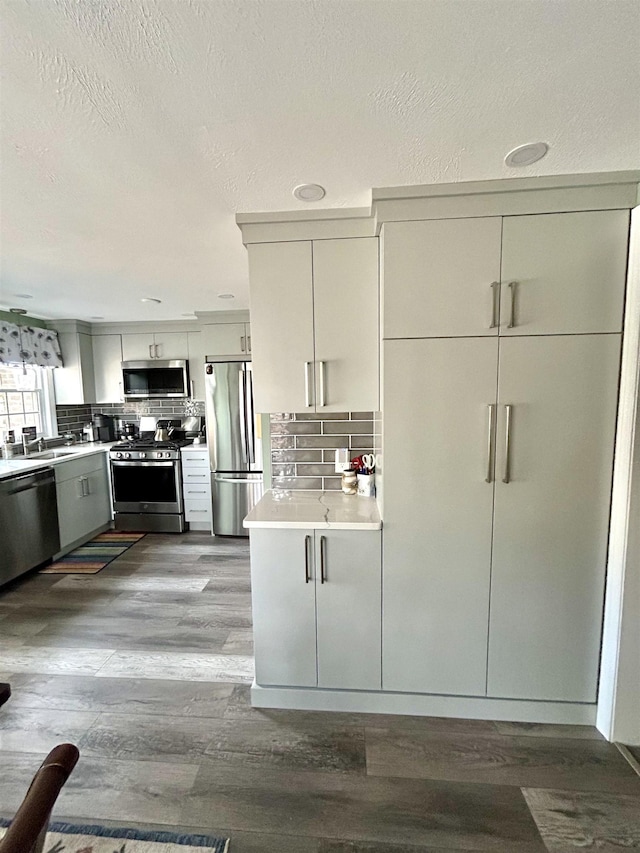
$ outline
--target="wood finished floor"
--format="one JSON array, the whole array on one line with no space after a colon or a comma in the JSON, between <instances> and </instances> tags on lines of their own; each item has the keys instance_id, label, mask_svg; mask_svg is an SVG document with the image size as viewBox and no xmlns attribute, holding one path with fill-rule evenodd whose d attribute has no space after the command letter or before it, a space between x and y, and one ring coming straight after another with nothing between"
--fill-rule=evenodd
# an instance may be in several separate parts
<instances>
[{"instance_id":1,"label":"wood finished floor","mask_svg":"<svg viewBox=\"0 0 640 853\"><path fill-rule=\"evenodd\" d=\"M248 548L243 542L214 540L204 534L149 535L96 576L32 575L0 592L0 681L10 681L14 695L0 711L0 815L12 815L41 759L54 744L70 739L80 747L81 759L58 802L55 818L161 828L174 827L231 836L231 853L369 853L485 851L500 853L574 853L588 849L601 853L640 848L640 778L617 750L592 728L358 714L254 710L249 703L249 686L253 672Z\"/></svg>"}]
</instances>

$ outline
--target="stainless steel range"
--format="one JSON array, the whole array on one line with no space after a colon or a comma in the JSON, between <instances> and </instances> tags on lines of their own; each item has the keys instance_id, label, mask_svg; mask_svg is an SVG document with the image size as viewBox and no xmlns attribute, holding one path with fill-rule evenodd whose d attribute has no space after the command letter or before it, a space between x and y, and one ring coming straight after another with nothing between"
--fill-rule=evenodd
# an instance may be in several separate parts
<instances>
[{"instance_id":1,"label":"stainless steel range","mask_svg":"<svg viewBox=\"0 0 640 853\"><path fill-rule=\"evenodd\" d=\"M180 447L191 441L169 441L159 442L143 439L123 442L113 446L109 454L110 458L115 517L115 528L119 530L182 533L185 528Z\"/></svg>"}]
</instances>

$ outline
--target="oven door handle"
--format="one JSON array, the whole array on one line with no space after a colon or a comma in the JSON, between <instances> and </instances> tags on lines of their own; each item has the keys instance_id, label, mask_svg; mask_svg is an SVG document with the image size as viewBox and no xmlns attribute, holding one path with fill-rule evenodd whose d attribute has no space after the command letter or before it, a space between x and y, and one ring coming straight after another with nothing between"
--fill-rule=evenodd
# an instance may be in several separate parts
<instances>
[{"instance_id":1,"label":"oven door handle","mask_svg":"<svg viewBox=\"0 0 640 853\"><path fill-rule=\"evenodd\" d=\"M111 460L112 467L175 467L179 460L159 461L129 461Z\"/></svg>"}]
</instances>

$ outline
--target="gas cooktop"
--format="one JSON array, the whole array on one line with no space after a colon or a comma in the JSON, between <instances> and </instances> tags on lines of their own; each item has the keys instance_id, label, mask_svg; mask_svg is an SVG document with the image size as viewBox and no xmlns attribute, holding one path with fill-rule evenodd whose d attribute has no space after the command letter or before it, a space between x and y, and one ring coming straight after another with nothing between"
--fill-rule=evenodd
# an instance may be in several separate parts
<instances>
[{"instance_id":1,"label":"gas cooktop","mask_svg":"<svg viewBox=\"0 0 640 853\"><path fill-rule=\"evenodd\" d=\"M173 450L177 450L185 446L192 444L193 439L184 439L161 441L156 441L152 439L135 439L128 441L122 441L113 445L111 449L116 451L129 450L158 450L162 449Z\"/></svg>"}]
</instances>

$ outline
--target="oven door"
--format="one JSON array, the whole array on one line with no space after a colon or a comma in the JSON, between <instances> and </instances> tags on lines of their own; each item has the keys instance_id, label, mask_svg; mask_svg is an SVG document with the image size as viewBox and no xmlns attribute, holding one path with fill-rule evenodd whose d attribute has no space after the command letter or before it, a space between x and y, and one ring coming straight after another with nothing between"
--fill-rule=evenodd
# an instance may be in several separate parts
<instances>
[{"instance_id":1,"label":"oven door","mask_svg":"<svg viewBox=\"0 0 640 853\"><path fill-rule=\"evenodd\" d=\"M183 513L183 504L181 481L180 461L138 461L132 462L111 460L111 466L114 506L115 512L140 513Z\"/></svg>"}]
</instances>

